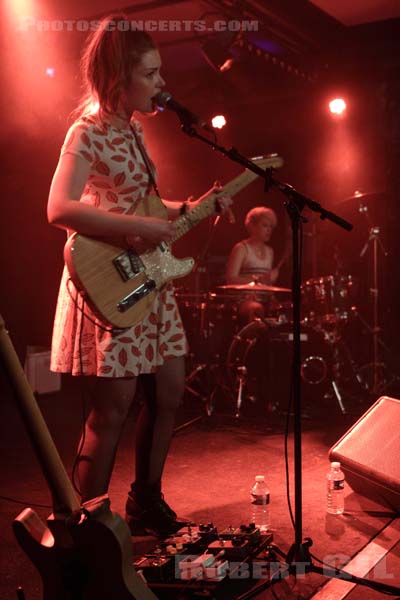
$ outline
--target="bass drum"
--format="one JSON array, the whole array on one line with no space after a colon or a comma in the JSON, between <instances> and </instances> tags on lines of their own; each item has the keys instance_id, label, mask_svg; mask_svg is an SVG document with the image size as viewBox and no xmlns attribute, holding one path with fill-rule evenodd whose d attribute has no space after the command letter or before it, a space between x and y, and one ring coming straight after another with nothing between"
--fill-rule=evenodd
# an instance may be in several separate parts
<instances>
[{"instance_id":1,"label":"bass drum","mask_svg":"<svg viewBox=\"0 0 400 600\"><path fill-rule=\"evenodd\" d=\"M243 411L259 414L270 413L277 410L286 410L290 397L293 344L292 325L280 324L272 326L267 320L256 319L244 327L234 335L229 348L226 361L229 383L233 397L237 397L240 373L244 382ZM308 327L301 327L301 373L303 400L306 406L322 400L332 382L332 350L324 332Z\"/></svg>"}]
</instances>

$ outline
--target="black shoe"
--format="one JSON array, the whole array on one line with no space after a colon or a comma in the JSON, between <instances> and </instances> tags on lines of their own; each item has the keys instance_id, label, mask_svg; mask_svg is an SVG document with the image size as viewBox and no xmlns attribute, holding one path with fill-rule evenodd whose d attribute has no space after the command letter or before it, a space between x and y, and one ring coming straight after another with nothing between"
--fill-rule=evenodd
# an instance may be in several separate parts
<instances>
[{"instance_id":1,"label":"black shoe","mask_svg":"<svg viewBox=\"0 0 400 600\"><path fill-rule=\"evenodd\" d=\"M175 511L168 505L164 498L164 494L160 493L160 500L163 505L164 505L165 509L170 515L172 519L177 520L177 515Z\"/></svg>"},{"instance_id":2,"label":"black shoe","mask_svg":"<svg viewBox=\"0 0 400 600\"><path fill-rule=\"evenodd\" d=\"M136 536L152 534L161 537L167 537L175 533L188 523L184 521L178 521L176 514L168 505L163 498L162 494L150 495L145 498L138 498L134 492L129 492L126 507L126 520L130 528L132 535Z\"/></svg>"}]
</instances>

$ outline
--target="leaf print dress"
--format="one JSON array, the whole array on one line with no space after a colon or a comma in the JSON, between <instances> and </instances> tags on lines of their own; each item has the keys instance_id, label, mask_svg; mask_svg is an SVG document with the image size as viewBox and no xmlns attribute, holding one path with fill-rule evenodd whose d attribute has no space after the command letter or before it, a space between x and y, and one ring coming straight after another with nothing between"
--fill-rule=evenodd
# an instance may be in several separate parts
<instances>
[{"instance_id":1,"label":"leaf print dress","mask_svg":"<svg viewBox=\"0 0 400 600\"><path fill-rule=\"evenodd\" d=\"M168 284L154 301L151 312L140 324L128 329L113 331L104 331L104 326L91 311L73 285L66 267L64 267L58 298L53 330L51 364L51 371L107 377L126 377L153 372L169 358L186 355L188 347L187 340L175 298L172 284ZM147 169L131 128L118 129L106 123L100 125L89 117L76 120L68 132L60 154L69 153L80 156L90 162L90 173L80 201L100 207L104 210L122 214L132 211L150 191L151 185ZM133 119L130 124L143 143L142 127ZM81 308L90 319L83 316Z\"/></svg>"}]
</instances>

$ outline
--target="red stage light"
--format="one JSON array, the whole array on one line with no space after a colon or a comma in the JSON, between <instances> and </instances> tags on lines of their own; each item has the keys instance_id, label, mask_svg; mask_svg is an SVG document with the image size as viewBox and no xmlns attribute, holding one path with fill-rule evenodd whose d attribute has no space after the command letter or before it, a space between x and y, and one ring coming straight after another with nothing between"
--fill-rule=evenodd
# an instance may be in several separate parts
<instances>
[{"instance_id":1,"label":"red stage light","mask_svg":"<svg viewBox=\"0 0 400 600\"><path fill-rule=\"evenodd\" d=\"M338 116L342 116L346 110L347 106L345 100L342 98L335 98L329 102L329 106L330 112L334 115Z\"/></svg>"}]
</instances>

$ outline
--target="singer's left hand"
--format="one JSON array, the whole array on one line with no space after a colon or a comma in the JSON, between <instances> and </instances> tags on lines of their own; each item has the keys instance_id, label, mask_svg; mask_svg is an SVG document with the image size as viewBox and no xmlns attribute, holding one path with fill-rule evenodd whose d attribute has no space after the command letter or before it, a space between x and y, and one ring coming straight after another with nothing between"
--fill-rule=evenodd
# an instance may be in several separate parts
<instances>
[{"instance_id":1,"label":"singer's left hand","mask_svg":"<svg viewBox=\"0 0 400 600\"><path fill-rule=\"evenodd\" d=\"M226 214L233 222L234 217L230 207L232 206L233 202L232 198L228 194L224 193L222 188L220 184L215 183L212 188L208 190L205 194L193 202L192 200L189 205L191 209L198 205L207 197L212 195L216 195L215 206L215 211L220 214Z\"/></svg>"},{"instance_id":2,"label":"singer's left hand","mask_svg":"<svg viewBox=\"0 0 400 600\"><path fill-rule=\"evenodd\" d=\"M224 214L231 212L230 209L233 203L232 197L222 191L223 189L219 181L215 181L213 187L210 191L213 193L217 194L216 205L216 212Z\"/></svg>"},{"instance_id":3,"label":"singer's left hand","mask_svg":"<svg viewBox=\"0 0 400 600\"><path fill-rule=\"evenodd\" d=\"M231 196L222 193L220 194L219 194L216 200L216 212L224 214L225 212L229 211L233 203Z\"/></svg>"}]
</instances>

